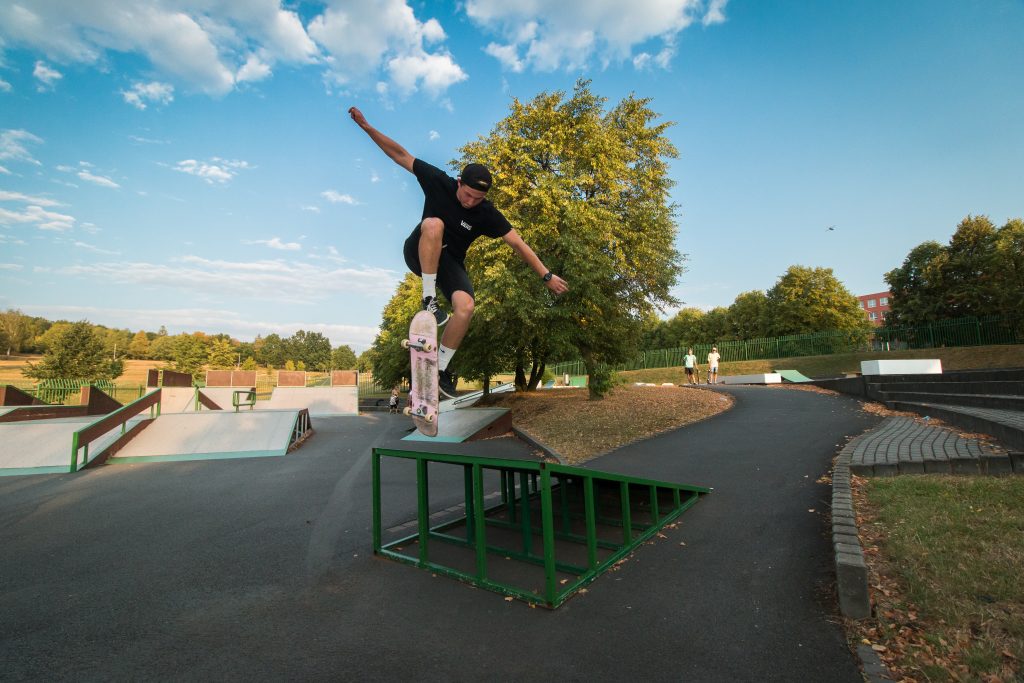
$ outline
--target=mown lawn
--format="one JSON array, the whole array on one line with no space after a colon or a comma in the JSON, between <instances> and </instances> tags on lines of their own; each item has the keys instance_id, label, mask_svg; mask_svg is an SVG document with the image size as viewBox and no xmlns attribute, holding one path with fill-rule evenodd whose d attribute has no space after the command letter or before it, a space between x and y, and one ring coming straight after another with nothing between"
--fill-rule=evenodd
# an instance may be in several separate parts
<instances>
[{"instance_id":1,"label":"mown lawn","mask_svg":"<svg viewBox=\"0 0 1024 683\"><path fill-rule=\"evenodd\" d=\"M861 625L862 637L871 642L894 671L913 680L942 681L1020 681L1024 675L1024 523L1024 477L957 477L930 475L861 480L857 507L861 520L860 529L871 569L876 619Z\"/></svg>"}]
</instances>

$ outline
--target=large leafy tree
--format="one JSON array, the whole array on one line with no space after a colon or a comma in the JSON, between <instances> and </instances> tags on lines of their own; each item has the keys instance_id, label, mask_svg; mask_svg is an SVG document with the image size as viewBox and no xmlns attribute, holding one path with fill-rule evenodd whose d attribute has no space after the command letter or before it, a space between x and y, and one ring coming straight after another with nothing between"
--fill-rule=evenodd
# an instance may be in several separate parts
<instances>
[{"instance_id":1,"label":"large leafy tree","mask_svg":"<svg viewBox=\"0 0 1024 683\"><path fill-rule=\"evenodd\" d=\"M885 278L893 295L887 325L909 324L916 325L942 319L968 316L1019 315L1024 305L1024 221L1014 218L997 230L987 216L967 216L959 223L947 246L931 240L912 249L901 266L887 273Z\"/></svg>"},{"instance_id":2,"label":"large leafy tree","mask_svg":"<svg viewBox=\"0 0 1024 683\"><path fill-rule=\"evenodd\" d=\"M86 320L53 327L57 330L48 340L46 353L38 364L30 363L25 375L37 379L112 379L121 374L122 363L112 361L105 347L104 335Z\"/></svg>"},{"instance_id":3,"label":"large leafy tree","mask_svg":"<svg viewBox=\"0 0 1024 683\"><path fill-rule=\"evenodd\" d=\"M772 323L772 333L777 336L805 334L828 330L851 332L866 339L870 328L857 299L834 275L831 268L813 268L793 265L789 267L767 294Z\"/></svg>"},{"instance_id":4,"label":"large leafy tree","mask_svg":"<svg viewBox=\"0 0 1024 683\"><path fill-rule=\"evenodd\" d=\"M943 267L947 257L944 246L934 241L927 241L912 249L901 266L887 273L885 278L892 294L889 313L886 318L886 325L916 325L945 317L947 312L944 300L945 283L943 277Z\"/></svg>"},{"instance_id":5,"label":"large leafy tree","mask_svg":"<svg viewBox=\"0 0 1024 683\"><path fill-rule=\"evenodd\" d=\"M351 347L347 345L341 345L332 351L331 360L332 368L338 370L348 370L355 369L357 365L357 358Z\"/></svg>"},{"instance_id":6,"label":"large leafy tree","mask_svg":"<svg viewBox=\"0 0 1024 683\"><path fill-rule=\"evenodd\" d=\"M304 364L305 368L318 371L325 371L330 369L332 351L329 339L319 332L308 332L304 330L300 330L285 341L285 345L288 350L291 359Z\"/></svg>"},{"instance_id":7,"label":"large leafy tree","mask_svg":"<svg viewBox=\"0 0 1024 683\"><path fill-rule=\"evenodd\" d=\"M733 338L742 340L768 337L771 333L771 318L768 299L764 291L760 290L753 290L739 294L729 308L729 321L733 331Z\"/></svg>"},{"instance_id":8,"label":"large leafy tree","mask_svg":"<svg viewBox=\"0 0 1024 683\"><path fill-rule=\"evenodd\" d=\"M29 340L31 333L31 319L19 310L8 309L0 314L0 337L3 341L3 348L7 356L20 352L25 344Z\"/></svg>"}]
</instances>

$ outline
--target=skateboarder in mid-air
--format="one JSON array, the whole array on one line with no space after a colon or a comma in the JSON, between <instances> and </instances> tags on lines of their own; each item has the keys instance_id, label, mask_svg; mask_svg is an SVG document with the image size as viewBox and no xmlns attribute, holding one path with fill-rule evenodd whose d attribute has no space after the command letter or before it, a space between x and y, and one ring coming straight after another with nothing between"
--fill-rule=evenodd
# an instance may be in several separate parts
<instances>
[{"instance_id":1,"label":"skateboarder in mid-air","mask_svg":"<svg viewBox=\"0 0 1024 683\"><path fill-rule=\"evenodd\" d=\"M474 291L464 264L469 245L478 237L502 238L557 296L569 290L567 283L548 269L502 214L485 196L492 183L492 175L485 165L473 163L467 165L459 178L453 179L443 171L411 155L405 148L370 125L359 109L353 107L348 110L353 121L362 128L390 159L415 176L426 197L421 220L404 243L404 257L410 270L422 278L424 310L433 312L439 326L446 323L438 351L439 391L450 399L456 395L453 377L447 368L468 329L474 308ZM452 305L451 317L438 306L436 291L438 287Z\"/></svg>"}]
</instances>

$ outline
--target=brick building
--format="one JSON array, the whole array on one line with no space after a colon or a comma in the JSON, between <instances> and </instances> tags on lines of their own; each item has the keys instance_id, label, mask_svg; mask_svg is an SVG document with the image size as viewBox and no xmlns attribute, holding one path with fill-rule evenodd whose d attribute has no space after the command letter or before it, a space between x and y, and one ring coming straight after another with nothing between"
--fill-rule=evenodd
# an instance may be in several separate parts
<instances>
[{"instance_id":1,"label":"brick building","mask_svg":"<svg viewBox=\"0 0 1024 683\"><path fill-rule=\"evenodd\" d=\"M890 308L891 292L886 291L865 295L860 295L857 297L869 321L874 325L878 326L882 324Z\"/></svg>"}]
</instances>

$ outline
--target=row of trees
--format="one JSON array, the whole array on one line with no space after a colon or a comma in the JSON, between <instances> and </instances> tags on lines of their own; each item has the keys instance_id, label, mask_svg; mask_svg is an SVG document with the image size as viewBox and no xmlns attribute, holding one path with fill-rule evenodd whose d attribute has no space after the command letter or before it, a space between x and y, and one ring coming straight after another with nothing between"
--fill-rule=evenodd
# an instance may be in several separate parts
<instances>
[{"instance_id":1,"label":"row of trees","mask_svg":"<svg viewBox=\"0 0 1024 683\"><path fill-rule=\"evenodd\" d=\"M988 216L968 216L959 223L948 244L931 241L924 242L911 250L902 265L884 275L892 294L889 313L886 319L887 326L924 324L938 320L971 316L1019 316L1024 310L1024 220L1016 217L997 229Z\"/></svg>"},{"instance_id":2,"label":"row of trees","mask_svg":"<svg viewBox=\"0 0 1024 683\"><path fill-rule=\"evenodd\" d=\"M794 265L781 275L774 286L766 291L754 290L740 294L729 307L718 307L706 312L696 308L683 308L669 320L651 319L643 332L642 345L644 349L672 348L696 344L805 334L828 330L844 331L866 341L872 330L856 297L834 276L832 269L807 267Z\"/></svg>"},{"instance_id":3,"label":"row of trees","mask_svg":"<svg viewBox=\"0 0 1024 683\"><path fill-rule=\"evenodd\" d=\"M11 308L0 315L0 342L8 354L21 352L44 353L43 361L31 366L27 373L33 378L80 378L111 379L122 374L124 359L148 359L164 361L175 370L196 374L205 369L224 369L240 366L249 370L261 367L323 371L334 369L368 369L367 356L360 360L348 345L332 349L330 342L323 334L301 330L285 339L276 334L256 338L253 342L241 342L225 334L210 335L200 332L169 335L163 326L158 333L112 329L86 322L50 321L25 315Z\"/></svg>"}]
</instances>

